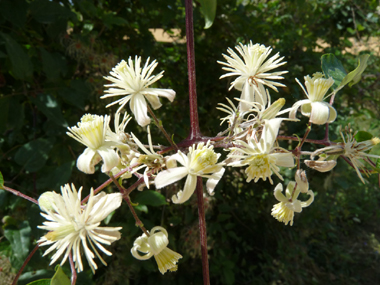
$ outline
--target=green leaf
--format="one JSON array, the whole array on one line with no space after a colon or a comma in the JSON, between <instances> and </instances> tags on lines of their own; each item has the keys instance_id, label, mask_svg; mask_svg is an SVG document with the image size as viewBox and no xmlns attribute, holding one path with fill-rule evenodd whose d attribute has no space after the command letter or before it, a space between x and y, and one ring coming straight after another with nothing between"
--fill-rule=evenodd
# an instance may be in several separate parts
<instances>
[{"instance_id":1,"label":"green leaf","mask_svg":"<svg viewBox=\"0 0 380 285\"><path fill-rule=\"evenodd\" d=\"M201 11L205 18L205 25L204 29L207 29L211 27L214 21L216 13L217 0L200 0L201 7Z\"/></svg>"},{"instance_id":2,"label":"green leaf","mask_svg":"<svg viewBox=\"0 0 380 285\"><path fill-rule=\"evenodd\" d=\"M18 284L21 285L28 284L34 281L40 280L43 279L51 278L51 277L55 272L52 270L48 270L42 269L44 270L35 270L28 272L23 273L20 277L19 280Z\"/></svg>"},{"instance_id":3,"label":"green leaf","mask_svg":"<svg viewBox=\"0 0 380 285\"><path fill-rule=\"evenodd\" d=\"M31 172L35 172L42 168L45 164L48 158L48 154L51 149L54 141L40 138L33 141L25 144L16 152L15 156L15 160L18 165L24 166L27 171Z\"/></svg>"},{"instance_id":4,"label":"green leaf","mask_svg":"<svg viewBox=\"0 0 380 285\"><path fill-rule=\"evenodd\" d=\"M56 272L52 279L51 280L51 285L71 285L70 279L68 278L62 269L60 265L57 265L55 268Z\"/></svg>"},{"instance_id":5,"label":"green leaf","mask_svg":"<svg viewBox=\"0 0 380 285\"><path fill-rule=\"evenodd\" d=\"M22 47L22 46L17 43L13 38L6 34L0 32L0 36L4 39L7 53L11 62L12 71L12 75L17 79L24 80L31 77L33 72L33 66L31 61L29 57Z\"/></svg>"},{"instance_id":6,"label":"green leaf","mask_svg":"<svg viewBox=\"0 0 380 285\"><path fill-rule=\"evenodd\" d=\"M358 59L358 64L357 68L348 74L344 80L345 81L347 77L347 83L350 82L349 84L349 88L350 87L359 82L361 78L361 75L364 71L368 65L367 62L370 56L369 54L364 54L366 55L360 55Z\"/></svg>"},{"instance_id":7,"label":"green leaf","mask_svg":"<svg viewBox=\"0 0 380 285\"><path fill-rule=\"evenodd\" d=\"M3 176L0 170L0 188L3 188L4 184L4 181Z\"/></svg>"},{"instance_id":8,"label":"green leaf","mask_svg":"<svg viewBox=\"0 0 380 285\"><path fill-rule=\"evenodd\" d=\"M41 280L37 280L27 284L28 285L50 285L51 283L51 279L39 279Z\"/></svg>"},{"instance_id":9,"label":"green leaf","mask_svg":"<svg viewBox=\"0 0 380 285\"><path fill-rule=\"evenodd\" d=\"M42 59L42 63L43 69L45 74L49 80L55 80L59 78L62 72L63 75L64 74L66 69L66 63L64 59L58 54L54 54L47 52L44 48L40 48L41 55Z\"/></svg>"},{"instance_id":10,"label":"green leaf","mask_svg":"<svg viewBox=\"0 0 380 285\"><path fill-rule=\"evenodd\" d=\"M0 14L14 25L20 28L23 28L25 24L26 20L28 4L25 0L4 0L0 1Z\"/></svg>"},{"instance_id":11,"label":"green leaf","mask_svg":"<svg viewBox=\"0 0 380 285\"><path fill-rule=\"evenodd\" d=\"M373 135L365 131L358 131L356 135L355 136L355 140L358 142L360 142L372 139Z\"/></svg>"},{"instance_id":12,"label":"green leaf","mask_svg":"<svg viewBox=\"0 0 380 285\"><path fill-rule=\"evenodd\" d=\"M35 98L31 97L30 99L44 115L50 119L58 125L63 127L67 129L68 125L62 114L62 112L57 100L52 96L48 94L37 94L39 95Z\"/></svg>"},{"instance_id":13,"label":"green leaf","mask_svg":"<svg viewBox=\"0 0 380 285\"><path fill-rule=\"evenodd\" d=\"M336 90L336 89L341 83L345 77L346 77L347 73L344 68L340 61L332 54L325 54L321 56L322 69L326 77L332 77L335 81L332 87L332 88Z\"/></svg>"},{"instance_id":14,"label":"green leaf","mask_svg":"<svg viewBox=\"0 0 380 285\"><path fill-rule=\"evenodd\" d=\"M156 191L150 190L144 190L143 192L139 192L134 199L133 202L138 203L143 205L152 206L160 206L167 205L166 199L163 195Z\"/></svg>"},{"instance_id":15,"label":"green leaf","mask_svg":"<svg viewBox=\"0 0 380 285\"><path fill-rule=\"evenodd\" d=\"M17 227L11 226L4 229L4 235L10 243L12 248L13 253L11 257L11 262L14 268L20 268L29 253L30 239L31 229L27 221L23 221Z\"/></svg>"},{"instance_id":16,"label":"green leaf","mask_svg":"<svg viewBox=\"0 0 380 285\"><path fill-rule=\"evenodd\" d=\"M43 176L39 177L36 182L37 189L41 189L46 188L52 190L56 189L55 190L59 191L60 187L61 186L68 182L69 179L71 175L73 166L74 166L74 162L67 162L63 164L57 167L58 166L44 167L43 170Z\"/></svg>"}]
</instances>

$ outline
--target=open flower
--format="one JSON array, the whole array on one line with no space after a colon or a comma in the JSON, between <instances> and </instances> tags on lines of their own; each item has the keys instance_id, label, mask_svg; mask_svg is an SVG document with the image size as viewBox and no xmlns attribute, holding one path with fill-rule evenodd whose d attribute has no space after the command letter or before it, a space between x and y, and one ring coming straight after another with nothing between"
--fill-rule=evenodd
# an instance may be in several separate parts
<instances>
[{"instance_id":1,"label":"open flower","mask_svg":"<svg viewBox=\"0 0 380 285\"><path fill-rule=\"evenodd\" d=\"M289 117L294 119L296 115L297 110L301 105L301 113L306 116L310 118L310 122L316 124L320 125L333 122L337 116L336 110L328 103L323 101L326 98L325 95L329 89L334 83L332 76L327 79L323 78L323 73L318 72L312 75L314 77L304 76L307 92L304 88L300 82L296 79L297 83L300 85L308 99L300 100L294 104L290 113Z\"/></svg>"},{"instance_id":2,"label":"open flower","mask_svg":"<svg viewBox=\"0 0 380 285\"><path fill-rule=\"evenodd\" d=\"M284 222L286 226L290 222L291 227L293 224L294 212L300 213L303 210L301 209L307 207L314 201L314 194L312 190L304 189L297 184L293 181L290 181L286 189L286 196L282 194L283 188L282 184L280 183L275 187L274 194L275 198L281 203L276 204L273 206L271 215L280 222ZM297 199L301 191L306 193L311 197L307 201L303 202ZM298 188L294 189L296 184ZM306 188L305 184L302 185Z\"/></svg>"},{"instance_id":3,"label":"open flower","mask_svg":"<svg viewBox=\"0 0 380 285\"><path fill-rule=\"evenodd\" d=\"M271 176L274 172L282 181L283 179L279 171L279 166L286 167L294 167L294 159L292 153L289 152L279 147L275 147L274 145L282 119L276 118L267 121L263 129L259 143L254 136L249 139L247 143L241 140L238 140L234 143L239 146L231 148L232 152L228 155L229 158L236 159L227 166L240 167L248 165L245 171L247 175L247 182L250 182L253 178L256 183L261 177L265 182L267 177L272 185L273 183Z\"/></svg>"},{"instance_id":4,"label":"open flower","mask_svg":"<svg viewBox=\"0 0 380 285\"><path fill-rule=\"evenodd\" d=\"M142 260L146 260L154 256L155 259L158 265L159 271L163 274L168 271L176 271L178 266L177 267L178 260L183 256L166 247L169 243L168 238L168 234L165 228L159 226L155 226L150 232L149 237L145 233L135 240L133 247L131 250L132 255L137 259ZM146 254L144 255L140 255L139 252Z\"/></svg>"},{"instance_id":5,"label":"open flower","mask_svg":"<svg viewBox=\"0 0 380 285\"><path fill-rule=\"evenodd\" d=\"M230 72L219 77L223 78L231 76L238 76L231 84L230 90L234 87L238 90L243 91L241 99L250 102L257 102L266 105L266 97L264 85L269 87L276 91L278 86L286 86L273 80L283 79L281 75L289 71L269 72L272 70L286 63L287 62L281 62L283 57L280 58L279 53L267 59L272 50L270 47L266 47L263 45L257 44L253 45L251 41L248 45L241 44L235 47L239 54L230 48L226 51L230 54L222 56L227 60L227 63L219 61L217 62L224 65L223 69ZM241 106L241 111L247 111L246 107L243 103Z\"/></svg>"},{"instance_id":6,"label":"open flower","mask_svg":"<svg viewBox=\"0 0 380 285\"><path fill-rule=\"evenodd\" d=\"M141 68L141 57L135 56L135 63L130 56L127 62L123 60L110 72L111 76L103 77L112 82L112 84L105 85L105 87L111 87L104 92L109 93L102 96L102 99L110 97L120 96L124 96L123 98L119 99L108 105L105 107L108 107L118 103L120 106L117 112L119 112L130 101L130 108L140 126L145 126L150 123L150 119L147 114L147 104L146 100L148 100L154 110L162 106L158 97L166 97L172 102L175 96L175 91L171 89L150 88L148 87L163 77L163 70L157 75L152 75L153 72L158 63L155 60L149 64L149 57L147 60L143 68Z\"/></svg>"},{"instance_id":7,"label":"open flower","mask_svg":"<svg viewBox=\"0 0 380 285\"><path fill-rule=\"evenodd\" d=\"M87 114L81 117L81 122L79 122L77 127L68 128L69 132L65 133L68 135L83 144L87 146L83 153L78 157L77 164L78 169L84 173L91 174L95 172L95 165L103 159L102 172L108 172L119 163L119 157L114 148L115 143L113 142L106 141L106 137L107 129L109 129L109 124L110 116L102 116Z\"/></svg>"},{"instance_id":8,"label":"open flower","mask_svg":"<svg viewBox=\"0 0 380 285\"><path fill-rule=\"evenodd\" d=\"M81 205L81 196L82 188L77 192L74 185L67 184L61 187L62 196L54 192L48 192L46 196L41 195L41 202L39 205L42 211L41 215L48 220L43 223L43 225L38 228L50 231L38 241L39 246L51 246L45 251L44 256L55 250L50 264L54 263L64 254L61 263L62 266L71 252L78 272L83 271L83 265L81 255L82 248L89 264L93 272L98 268L94 260L94 252L104 265L107 265L98 252L96 247L107 255L112 255L112 253L104 248L102 244L109 245L120 238L120 233L121 227L99 227L100 223L113 211L121 205L122 197L121 193L107 194L103 192L95 196L92 187L90 196L87 205Z\"/></svg>"},{"instance_id":9,"label":"open flower","mask_svg":"<svg viewBox=\"0 0 380 285\"><path fill-rule=\"evenodd\" d=\"M171 184L187 176L187 177L183 191L179 191L177 195L173 195L172 200L174 204L183 203L187 201L195 191L197 180L197 176L208 178L206 185L206 187L210 195L213 195L213 190L223 175L225 170L223 167L224 163L216 163L220 156L221 155L214 152L213 148L209 140L205 146L203 142L198 144L195 149L195 145L189 148L188 154L186 155L180 151L171 157L184 166L182 167L176 167L160 172L155 179L155 184L157 188L161 188Z\"/></svg>"}]
</instances>

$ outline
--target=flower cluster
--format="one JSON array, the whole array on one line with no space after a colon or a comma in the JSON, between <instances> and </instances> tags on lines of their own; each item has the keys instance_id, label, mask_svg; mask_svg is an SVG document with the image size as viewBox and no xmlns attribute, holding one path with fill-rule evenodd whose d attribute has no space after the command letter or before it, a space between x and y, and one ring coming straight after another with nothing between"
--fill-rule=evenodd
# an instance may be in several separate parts
<instances>
[{"instance_id":1,"label":"flower cluster","mask_svg":"<svg viewBox=\"0 0 380 285\"><path fill-rule=\"evenodd\" d=\"M321 144L327 147L304 153L301 148L313 124L322 125L334 122L338 114L332 104L324 101L329 90L334 84L334 79L319 72L304 77L306 89L297 81L308 98L295 103L291 108L283 109L286 103L284 97L273 101L268 88L275 90L286 85L278 82L287 71L278 69L286 63L278 53L271 56L272 48L250 42L245 45L241 43L233 49L229 48L224 56L226 62L219 62L227 73L220 78L234 77L230 89L235 88L240 94L237 106L227 97L228 105L220 103L218 109L228 114L220 120L228 123L227 129L214 138L200 138L184 140L180 148L171 141L171 147L166 148L153 144L150 131L148 112L154 117L151 107L155 110L162 106L159 97L165 97L172 102L175 96L174 90L153 87L163 75L163 71L153 76L157 63L149 59L142 65L141 57L121 61L105 78L112 83L106 85L104 99L119 96L117 100L106 106L120 105L114 115L114 128L110 127L111 115L85 114L76 125L68 129L67 134L87 147L77 159L77 169L88 174L94 174L97 163L102 162L101 171L111 176L115 183L115 176L126 179L136 176L141 184L128 191L121 185L117 185L122 193L106 194L102 192L96 195L92 189L87 204L82 204L81 199L82 188L77 192L74 186L66 185L61 188L61 195L54 192L47 192L40 197L39 204L42 211L41 215L47 219L40 228L49 231L39 241L40 246L50 246L45 255L55 250L51 263L56 262L63 254L62 265L71 254L78 272L83 271L82 250L93 272L98 268L94 260L95 255L105 264L96 247L108 256L112 254L101 245L109 245L120 238L120 227L100 227L100 222L120 206L123 198L129 203L130 209L134 211L128 195L136 188L141 191L154 185L156 189L161 189L185 179L183 188L170 198L174 204L181 204L190 200L201 178L206 178L207 195L213 195L216 186L224 174L226 167L243 167L247 183L256 183L261 179L274 184L275 179L284 180L282 174L283 168L291 169L297 166L295 181L290 181L283 195L283 183L278 183L273 193L278 203L273 206L271 216L286 225L294 223L294 213L299 213L314 201L314 194L309 185L305 172L301 168L301 156L306 155L311 157L303 162L309 167L321 172L326 172L334 169L339 155L347 160L355 170L362 182L365 183L362 173L369 175L370 171L365 167L364 161L375 168L370 158L380 158L367 152L380 141L376 137L366 140L358 140L351 130L346 130L346 136L341 133L343 142L335 143L325 138ZM175 271L181 255L167 248L169 243L167 230L159 226L148 231L138 222L137 213L132 213L144 233L136 239L131 250L132 255L139 260L146 260L154 256L160 272ZM295 150L280 146L279 135L286 121L298 122L297 111L300 107L302 115L309 118L308 128ZM139 126L147 128L148 140L147 146L135 135L125 129L132 118L125 112L121 120L122 109L128 104ZM224 160L220 161L222 154L215 151L216 147L223 147L227 153ZM176 153L166 154L176 148Z\"/></svg>"}]
</instances>

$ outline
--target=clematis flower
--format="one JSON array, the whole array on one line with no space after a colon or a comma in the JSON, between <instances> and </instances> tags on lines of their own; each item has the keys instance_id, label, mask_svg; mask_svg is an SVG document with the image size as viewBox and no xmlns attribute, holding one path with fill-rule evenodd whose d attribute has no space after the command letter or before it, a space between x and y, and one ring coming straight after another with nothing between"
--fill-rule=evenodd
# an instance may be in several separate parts
<instances>
[{"instance_id":1,"label":"clematis flower","mask_svg":"<svg viewBox=\"0 0 380 285\"><path fill-rule=\"evenodd\" d=\"M238 139L235 143L237 147L231 147L232 152L228 155L229 158L236 159L227 166L240 167L248 165L245 171L247 175L247 183L254 179L256 183L261 177L265 182L267 177L272 185L273 183L271 176L274 172L282 181L283 179L279 171L279 166L286 167L294 167L294 159L292 153L289 152L279 147L275 147L274 145L282 119L276 118L267 121L264 126L259 143L254 135L246 142Z\"/></svg>"},{"instance_id":2,"label":"clematis flower","mask_svg":"<svg viewBox=\"0 0 380 285\"><path fill-rule=\"evenodd\" d=\"M267 60L267 59L272 50L271 48L258 44L253 45L252 41L247 45L241 44L235 47L238 53L238 54L230 48L227 51L229 55L222 54L227 63L219 61L217 62L225 66L222 69L230 72L219 77L223 78L231 76L238 76L231 84L230 89L235 88L238 90L242 91L241 99L250 102L257 102L266 106L266 94L264 85L269 87L276 91L277 91L277 87L282 87L286 86L273 80L283 79L281 75L287 73L288 71L269 72L272 70L287 63L282 61L283 57L279 58L279 52ZM247 111L248 106L243 103L240 111Z\"/></svg>"},{"instance_id":3,"label":"clematis flower","mask_svg":"<svg viewBox=\"0 0 380 285\"><path fill-rule=\"evenodd\" d=\"M95 172L95 165L103 159L102 172L108 172L119 163L119 157L114 148L115 144L114 142L106 141L106 137L107 129L109 129L109 124L110 116L102 116L87 114L81 117L81 122L79 122L77 127L68 128L69 132L65 133L68 135L83 144L87 146L83 153L78 157L77 164L78 169L84 173L91 174Z\"/></svg>"},{"instance_id":4,"label":"clematis flower","mask_svg":"<svg viewBox=\"0 0 380 285\"><path fill-rule=\"evenodd\" d=\"M178 266L177 265L178 261L183 256L166 247L169 243L168 238L168 234L165 228L159 226L155 226L150 232L149 237L145 233L135 240L133 247L131 250L132 255L137 259L142 260L146 260L154 256L155 259L158 265L159 271L163 274L168 271L176 271ZM144 255L140 255L139 252L146 254Z\"/></svg>"},{"instance_id":5,"label":"clematis flower","mask_svg":"<svg viewBox=\"0 0 380 285\"><path fill-rule=\"evenodd\" d=\"M121 193L107 194L103 192L95 196L92 187L90 196L87 205L81 205L81 198L82 186L77 193L74 185L67 184L61 187L62 196L54 192L49 192L40 196L39 205L42 211L41 215L47 219L39 228L49 231L46 235L40 238L38 242L40 246L51 246L45 251L44 256L55 250L56 251L52 256L50 265L54 263L63 255L61 265L63 265L72 251L73 258L77 272L83 271L83 266L81 254L82 249L87 260L93 272L98 268L94 260L94 252L104 265L107 265L98 252L96 247L108 256L113 254L102 246L102 244L109 245L120 238L120 233L121 227L99 227L100 223L113 211L121 205L122 197Z\"/></svg>"},{"instance_id":6,"label":"clematis flower","mask_svg":"<svg viewBox=\"0 0 380 285\"><path fill-rule=\"evenodd\" d=\"M369 163L369 158L379 159L380 156L367 153L374 146L380 143L380 138L374 137L368 140L357 142L355 138L356 133L353 134L351 129L348 127L346 130L346 139L342 131L340 132L343 142L336 145L330 146L320 149L319 149L312 153L311 158L314 159L314 157L319 156L322 154L329 155L343 155L349 159L357 174L361 181L365 184L362 174L363 172L368 177L370 174L369 170L367 169L362 161L363 160Z\"/></svg>"},{"instance_id":7,"label":"clematis flower","mask_svg":"<svg viewBox=\"0 0 380 285\"><path fill-rule=\"evenodd\" d=\"M195 149L195 145L189 148L188 154L186 155L180 151L171 157L184 166L182 167L176 167L160 172L155 179L156 188L162 188L175 182L187 176L183 192L179 191L177 195L173 195L172 202L177 204L186 202L195 191L197 180L197 176L208 178L206 185L206 187L210 195L213 195L213 190L223 175L225 170L223 167L224 163L216 163L221 154L214 153L213 147L209 140L205 146L203 142L198 144Z\"/></svg>"},{"instance_id":8,"label":"clematis flower","mask_svg":"<svg viewBox=\"0 0 380 285\"><path fill-rule=\"evenodd\" d=\"M331 123L336 120L337 115L336 111L329 103L322 101L326 98L325 95L329 89L334 83L332 76L327 79L323 78L323 74L319 72L316 73L314 73L312 79L308 76L304 76L307 92L304 88L300 82L296 79L297 83L300 85L308 99L301 100L297 102L293 105L292 109L289 114L289 117L294 119L296 115L297 110L301 105L301 113L306 116L310 118L310 122L315 124L322 125L326 123Z\"/></svg>"},{"instance_id":9,"label":"clematis flower","mask_svg":"<svg viewBox=\"0 0 380 285\"><path fill-rule=\"evenodd\" d=\"M153 148L149 126L147 127L148 135L148 139L150 151L147 149L145 147L132 132L132 135L133 139L137 145L145 154L146 155L138 153L135 155L138 157L137 162L143 164L139 167L135 168L133 172L135 172L142 168L146 166L145 170L143 175L145 184L149 190L149 184L150 184L149 180L148 173L150 170L157 171L165 166L165 160L163 156L159 154L156 153Z\"/></svg>"},{"instance_id":10,"label":"clematis flower","mask_svg":"<svg viewBox=\"0 0 380 285\"><path fill-rule=\"evenodd\" d=\"M294 212L298 213L302 212L302 208L308 207L312 203L314 199L314 194L312 190L304 191L307 189L302 190L297 183L297 188L295 189L296 182L290 181L286 189L286 196L282 195L283 187L281 183L278 184L274 190L274 196L280 203L276 204L273 206L271 215L280 222L284 222L286 226L290 222L291 227L293 224ZM297 199L300 192L305 192L311 197L307 201L303 202Z\"/></svg>"},{"instance_id":11,"label":"clematis flower","mask_svg":"<svg viewBox=\"0 0 380 285\"><path fill-rule=\"evenodd\" d=\"M111 76L103 77L106 79L114 83L105 85L105 87L111 87L104 92L109 93L102 96L102 99L110 97L123 96L123 97L106 106L108 107L118 103L120 106L117 112L118 114L129 101L130 108L140 126L145 126L150 123L150 119L147 114L147 104L146 100L148 100L154 110L162 106L158 97L165 97L172 102L175 96L175 91L171 89L150 88L149 86L156 82L163 77L163 70L157 75L152 75L153 72L158 63L155 60L149 64L149 58L148 58L143 68L141 68L141 57L135 57L135 63L130 56L127 62L123 60L110 72Z\"/></svg>"}]
</instances>

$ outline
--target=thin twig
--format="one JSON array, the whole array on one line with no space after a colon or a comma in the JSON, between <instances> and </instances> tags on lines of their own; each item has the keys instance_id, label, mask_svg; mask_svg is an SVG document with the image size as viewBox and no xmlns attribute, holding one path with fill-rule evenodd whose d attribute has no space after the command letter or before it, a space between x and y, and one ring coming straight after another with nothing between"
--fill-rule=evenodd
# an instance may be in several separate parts
<instances>
[{"instance_id":1,"label":"thin twig","mask_svg":"<svg viewBox=\"0 0 380 285\"><path fill-rule=\"evenodd\" d=\"M39 248L39 244L37 244L33 250L30 253L24 261L23 265L22 265L17 274L12 283L12 285L16 285L18 280L24 269L32 257L38 249Z\"/></svg>"},{"instance_id":2,"label":"thin twig","mask_svg":"<svg viewBox=\"0 0 380 285\"><path fill-rule=\"evenodd\" d=\"M178 148L174 143L166 131L160 123L155 115L153 111L150 107L151 106L147 105L148 109L148 110L150 114L153 118L157 126L161 131L167 140L173 148L174 149L178 150Z\"/></svg>"},{"instance_id":3,"label":"thin twig","mask_svg":"<svg viewBox=\"0 0 380 285\"><path fill-rule=\"evenodd\" d=\"M36 199L29 197L29 196L22 193L21 192L14 189L10 188L6 186L2 186L2 190L3 189L15 195L23 198L29 201L38 205L38 201Z\"/></svg>"},{"instance_id":4,"label":"thin twig","mask_svg":"<svg viewBox=\"0 0 380 285\"><path fill-rule=\"evenodd\" d=\"M72 275L71 276L71 285L75 285L76 283L77 277L77 273L76 271L74 262L72 257L72 253L70 251L69 256L69 261Z\"/></svg>"}]
</instances>

